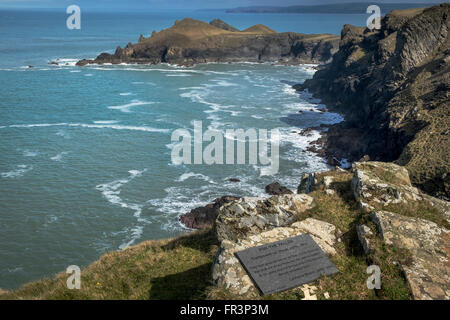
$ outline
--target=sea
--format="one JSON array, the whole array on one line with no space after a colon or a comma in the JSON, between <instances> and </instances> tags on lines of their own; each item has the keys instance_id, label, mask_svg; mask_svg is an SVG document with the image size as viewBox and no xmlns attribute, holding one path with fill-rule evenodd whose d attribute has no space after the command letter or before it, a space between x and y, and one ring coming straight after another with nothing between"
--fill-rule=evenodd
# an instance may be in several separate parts
<instances>
[{"instance_id":1,"label":"sea","mask_svg":"<svg viewBox=\"0 0 450 320\"><path fill-rule=\"evenodd\" d=\"M159 31L186 17L207 21L219 18L240 29L261 23L279 32L324 33L340 34L343 24L364 25L368 15L319 14L230 14L220 11L81 12L81 30L70 30L66 27L67 13L63 10L0 10L0 289L14 289L30 281L53 276L73 264L84 268L108 251L119 250L146 240L172 237L191 231L179 223L179 216L224 195L249 196L265 196L264 185L277 181L295 191L303 173L328 169L324 160L306 150L311 141L319 137L317 130L306 136L298 134L302 128L340 122L343 118L338 114L323 111L324 105L307 94L299 95L291 86L312 77L315 71L313 65L288 66L248 63L222 64L203 64L185 67L164 64L151 66L113 65L75 67L79 59L96 57L101 52L113 52L117 46L137 41L140 35L149 36L153 30ZM260 164L221 165L195 164L174 164L170 158L175 143L170 139L176 129L193 130L194 121L202 121L203 127L223 132L227 129L276 129L280 132L279 169L275 175L262 175ZM58 61L59 65L50 65L50 61Z\"/></svg>"}]
</instances>

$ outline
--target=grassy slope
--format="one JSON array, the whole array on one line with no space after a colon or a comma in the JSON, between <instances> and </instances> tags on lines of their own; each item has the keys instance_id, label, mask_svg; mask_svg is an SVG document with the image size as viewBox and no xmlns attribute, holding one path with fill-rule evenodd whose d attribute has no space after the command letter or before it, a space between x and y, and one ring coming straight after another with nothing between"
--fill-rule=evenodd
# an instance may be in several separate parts
<instances>
[{"instance_id":1,"label":"grassy slope","mask_svg":"<svg viewBox=\"0 0 450 320\"><path fill-rule=\"evenodd\" d=\"M67 290L66 285L67 274L62 273L53 278L30 283L15 291L0 293L0 299L238 299L226 290L217 288L211 284L210 270L218 245L212 230L192 233L179 238L161 241L148 241L122 251L109 253L82 271L82 290ZM334 188L338 191L333 195L328 195L321 189L310 194L315 198L317 206L298 218L314 217L335 224L343 234L342 240L337 246L338 255L331 258L341 273L331 277L322 277L313 284L318 288L317 297L324 300L323 293L328 292L331 299L410 299L409 290L398 267L391 262L404 260L408 253L396 251L379 243L375 252L368 258L364 255L356 236L355 227L358 223L368 221L367 217L359 210L350 190L351 173L334 172ZM366 288L366 267L373 263L378 264L382 271L382 289L376 292ZM300 299L304 297L303 292L299 288L264 297L261 299Z\"/></svg>"}]
</instances>

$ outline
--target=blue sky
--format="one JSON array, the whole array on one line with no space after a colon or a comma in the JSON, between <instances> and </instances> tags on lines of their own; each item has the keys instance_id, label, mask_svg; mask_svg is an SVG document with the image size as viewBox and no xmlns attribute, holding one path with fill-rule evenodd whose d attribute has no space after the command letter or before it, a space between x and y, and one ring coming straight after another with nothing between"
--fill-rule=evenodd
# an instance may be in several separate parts
<instances>
[{"instance_id":1,"label":"blue sky","mask_svg":"<svg viewBox=\"0 0 450 320\"><path fill-rule=\"evenodd\" d=\"M150 10L161 9L186 9L223 8L231 8L243 6L253 6L257 5L272 6L302 5L336 3L349 2L372 2L380 3L384 2L409 3L417 2L424 3L435 3L439 0L343 0L251 0L0 0L0 7L17 8L64 8L72 4L77 4L85 8L100 9L146 9Z\"/></svg>"}]
</instances>

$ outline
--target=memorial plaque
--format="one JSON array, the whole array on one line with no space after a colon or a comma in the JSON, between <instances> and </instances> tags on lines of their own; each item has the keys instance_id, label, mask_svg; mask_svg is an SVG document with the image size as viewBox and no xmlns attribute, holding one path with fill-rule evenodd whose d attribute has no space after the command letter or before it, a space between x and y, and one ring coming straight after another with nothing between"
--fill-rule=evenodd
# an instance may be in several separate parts
<instances>
[{"instance_id":1,"label":"memorial plaque","mask_svg":"<svg viewBox=\"0 0 450 320\"><path fill-rule=\"evenodd\" d=\"M240 261L251 278L262 293L266 295L283 291L294 288L303 284L312 282L322 275L331 275L337 273L338 270L310 235L306 234L289 238L279 241L247 249L236 253L237 257Z\"/></svg>"}]
</instances>

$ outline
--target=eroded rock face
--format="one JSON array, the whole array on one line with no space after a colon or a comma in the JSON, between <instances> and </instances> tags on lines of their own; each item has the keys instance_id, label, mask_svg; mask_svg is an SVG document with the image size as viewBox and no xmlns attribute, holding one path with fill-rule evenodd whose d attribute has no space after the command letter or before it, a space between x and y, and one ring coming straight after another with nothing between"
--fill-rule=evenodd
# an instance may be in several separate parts
<instances>
[{"instance_id":1,"label":"eroded rock face","mask_svg":"<svg viewBox=\"0 0 450 320\"><path fill-rule=\"evenodd\" d=\"M216 232L219 241L227 240L236 241L242 238L260 233L276 227L286 226L294 222L299 214L313 207L313 198L304 194L292 194L288 195L283 195L273 196L269 198L244 198L232 201L225 204L220 208L216 223Z\"/></svg>"},{"instance_id":2,"label":"eroded rock face","mask_svg":"<svg viewBox=\"0 0 450 320\"><path fill-rule=\"evenodd\" d=\"M327 254L332 255L336 254L334 247L337 241L336 235L339 231L333 225L316 219L308 218L308 219L298 222L286 227L279 227L257 234L250 235L237 241L223 240L220 246L212 268L212 277L215 284L221 287L228 289L235 294L248 297L253 297L260 294L245 270L235 255L235 252L277 241L303 234L308 232L317 243Z\"/></svg>"},{"instance_id":3,"label":"eroded rock face","mask_svg":"<svg viewBox=\"0 0 450 320\"><path fill-rule=\"evenodd\" d=\"M354 164L355 173L352 182L352 187L356 200L359 201L361 208L369 212L373 210L382 208L386 206L394 204L399 205L413 202L422 203L440 212L443 218L450 222L450 206L448 202L434 198L423 193L411 185L411 183L408 172L404 167L392 163L378 162L358 162Z\"/></svg>"},{"instance_id":4,"label":"eroded rock face","mask_svg":"<svg viewBox=\"0 0 450 320\"><path fill-rule=\"evenodd\" d=\"M370 216L377 226L380 236L386 243L395 247L408 249L412 255L412 263L409 265L402 265L407 280L411 288L414 299L424 300L433 299L450 299L450 231L443 227L439 227L436 223L421 219L407 217L389 212L383 211L372 212Z\"/></svg>"}]
</instances>

